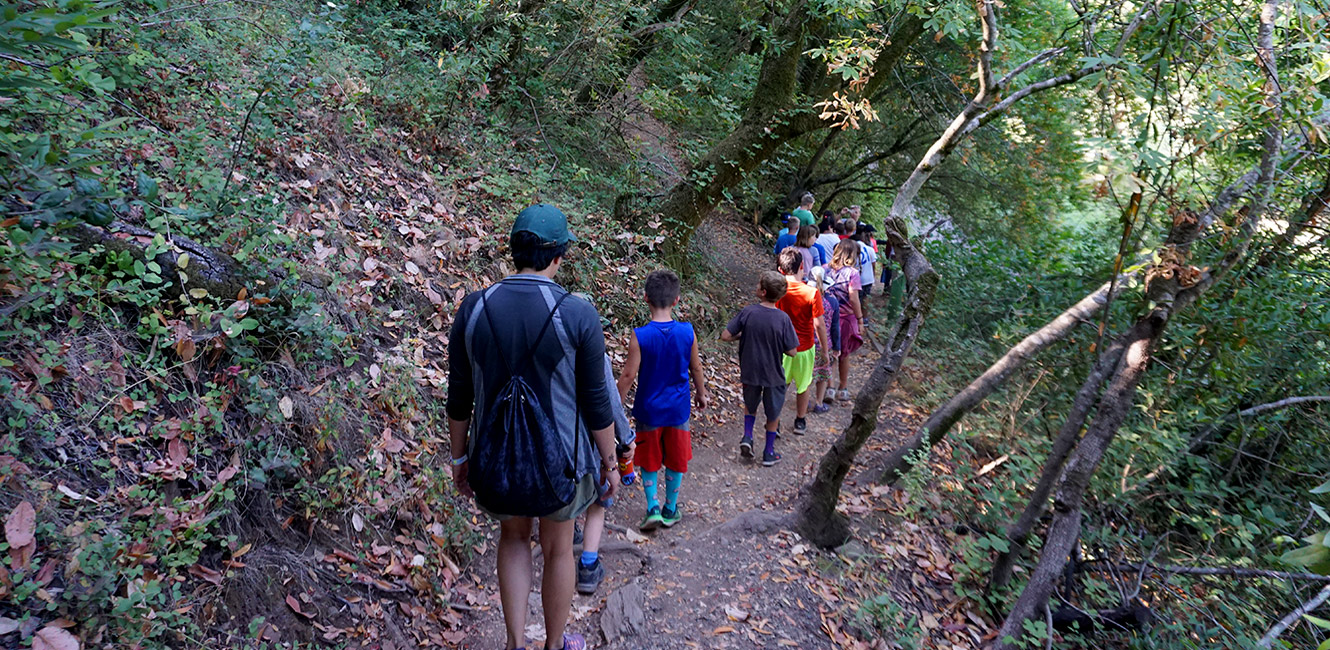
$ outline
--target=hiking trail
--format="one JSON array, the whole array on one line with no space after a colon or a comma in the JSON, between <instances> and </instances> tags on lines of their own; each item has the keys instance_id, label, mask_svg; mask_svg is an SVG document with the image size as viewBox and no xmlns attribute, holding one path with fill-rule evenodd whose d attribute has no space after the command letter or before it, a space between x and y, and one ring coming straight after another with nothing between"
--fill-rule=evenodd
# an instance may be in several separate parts
<instances>
[{"instance_id":1,"label":"hiking trail","mask_svg":"<svg viewBox=\"0 0 1330 650\"><path fill-rule=\"evenodd\" d=\"M700 333L708 371L726 379L709 381L714 401L709 411L693 413L692 437L694 454L679 497L684 519L675 527L641 535L636 528L646 509L640 481L621 490L608 514L601 555L607 574L596 595L574 597L568 631L585 634L593 647L624 648L831 647L826 622L829 609L819 567L838 556L815 550L792 532L781 530L747 530L741 515L748 511L787 512L822 454L849 421L851 407L838 405L828 413L808 416L808 435L791 434L795 405L794 395L787 401L778 448L785 458L772 468L739 457L738 442L743 427L736 347L715 341L715 333ZM464 645L477 648L503 648L505 635L494 564L498 526L488 525L488 541L455 586L453 601L469 604L465 625L470 631ZM708 220L697 236L697 245L712 268L746 266L747 281L735 285L735 308L752 301L749 286L771 257L755 246L740 223L719 217ZM533 644L544 638L539 589L539 545L533 546L537 574L529 601L528 642ZM865 347L854 364L850 388L855 391L877 358ZM877 436L903 437L903 414L894 414Z\"/></svg>"}]
</instances>

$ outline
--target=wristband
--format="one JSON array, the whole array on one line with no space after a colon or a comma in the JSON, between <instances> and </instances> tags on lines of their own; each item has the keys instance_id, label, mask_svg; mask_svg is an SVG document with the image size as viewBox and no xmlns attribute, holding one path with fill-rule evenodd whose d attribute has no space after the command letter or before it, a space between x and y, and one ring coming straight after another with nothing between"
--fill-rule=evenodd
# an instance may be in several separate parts
<instances>
[{"instance_id":1,"label":"wristband","mask_svg":"<svg viewBox=\"0 0 1330 650\"><path fill-rule=\"evenodd\" d=\"M450 461L453 466L459 466L467 462L470 457L465 454L459 458L455 458Z\"/></svg>"}]
</instances>

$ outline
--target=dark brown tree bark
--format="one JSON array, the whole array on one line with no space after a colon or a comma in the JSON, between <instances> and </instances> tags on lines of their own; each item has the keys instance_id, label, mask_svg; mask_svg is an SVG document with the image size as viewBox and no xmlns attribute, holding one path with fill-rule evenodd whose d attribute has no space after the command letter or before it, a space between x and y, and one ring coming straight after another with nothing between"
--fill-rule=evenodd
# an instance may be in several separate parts
<instances>
[{"instance_id":1,"label":"dark brown tree bark","mask_svg":"<svg viewBox=\"0 0 1330 650\"><path fill-rule=\"evenodd\" d=\"M68 236L85 247L99 246L108 251L127 254L143 263L154 262L163 270L160 274L165 284L170 285L177 294L184 294L193 289L202 289L215 298L222 300L236 300L243 289L250 296L271 295L271 291L276 288L276 282L270 278L253 276L232 258L184 237L177 236L167 238L168 248L150 258L147 253L149 245L158 233L119 221L115 221L103 228L80 223L68 232ZM182 269L180 265L182 257L187 258Z\"/></svg>"},{"instance_id":2,"label":"dark brown tree bark","mask_svg":"<svg viewBox=\"0 0 1330 650\"><path fill-rule=\"evenodd\" d=\"M905 237L905 224L896 219L887 229L889 238L903 261L903 271L909 290L909 297L903 313L887 343L887 348L856 398L851 422L823 456L811 481L803 490L795 514L794 529L812 543L827 548L838 546L849 538L849 524L835 509L843 481L860 449L877 427L877 412L885 395L908 355L931 309L938 281L938 277L931 264Z\"/></svg>"}]
</instances>

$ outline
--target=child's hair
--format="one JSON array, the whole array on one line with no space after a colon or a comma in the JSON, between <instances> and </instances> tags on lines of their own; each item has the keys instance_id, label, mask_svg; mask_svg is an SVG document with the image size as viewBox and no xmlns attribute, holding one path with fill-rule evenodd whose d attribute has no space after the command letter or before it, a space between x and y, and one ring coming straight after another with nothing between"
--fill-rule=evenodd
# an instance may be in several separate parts
<instances>
[{"instance_id":1,"label":"child's hair","mask_svg":"<svg viewBox=\"0 0 1330 650\"><path fill-rule=\"evenodd\" d=\"M860 243L852 239L843 239L835 248L832 254L831 265L836 268L849 266L853 267L858 265L860 253Z\"/></svg>"},{"instance_id":2,"label":"child's hair","mask_svg":"<svg viewBox=\"0 0 1330 650\"><path fill-rule=\"evenodd\" d=\"M849 219L842 219L836 222L834 230L837 235L847 236L853 234L855 226L853 220Z\"/></svg>"},{"instance_id":3,"label":"child's hair","mask_svg":"<svg viewBox=\"0 0 1330 650\"><path fill-rule=\"evenodd\" d=\"M782 274L789 275L793 275L798 273L802 267L803 261L803 254L791 246L781 251L778 257L778 263L777 268Z\"/></svg>"},{"instance_id":4,"label":"child's hair","mask_svg":"<svg viewBox=\"0 0 1330 650\"><path fill-rule=\"evenodd\" d=\"M678 277L673 271L665 269L650 272L645 281L645 292L648 303L654 308L663 308L673 306L680 294L680 281Z\"/></svg>"},{"instance_id":5,"label":"child's hair","mask_svg":"<svg viewBox=\"0 0 1330 650\"><path fill-rule=\"evenodd\" d=\"M834 217L830 210L824 212L824 216L818 226L819 233L829 233L833 232L834 224Z\"/></svg>"},{"instance_id":6,"label":"child's hair","mask_svg":"<svg viewBox=\"0 0 1330 650\"><path fill-rule=\"evenodd\" d=\"M759 286L763 292L766 300L773 303L783 298L788 289L788 284L786 278L780 273L776 271L768 270L762 272L759 277Z\"/></svg>"},{"instance_id":7,"label":"child's hair","mask_svg":"<svg viewBox=\"0 0 1330 650\"><path fill-rule=\"evenodd\" d=\"M800 203L801 207L804 206L811 206L814 201L814 195L810 192L806 192L801 196Z\"/></svg>"},{"instance_id":8,"label":"child's hair","mask_svg":"<svg viewBox=\"0 0 1330 650\"><path fill-rule=\"evenodd\" d=\"M814 242L818 234L817 228L811 226L802 226L797 234L796 243L796 247L810 248Z\"/></svg>"},{"instance_id":9,"label":"child's hair","mask_svg":"<svg viewBox=\"0 0 1330 650\"><path fill-rule=\"evenodd\" d=\"M810 284L820 293L824 292L826 287L825 274L825 268L818 266L812 269L810 273Z\"/></svg>"}]
</instances>

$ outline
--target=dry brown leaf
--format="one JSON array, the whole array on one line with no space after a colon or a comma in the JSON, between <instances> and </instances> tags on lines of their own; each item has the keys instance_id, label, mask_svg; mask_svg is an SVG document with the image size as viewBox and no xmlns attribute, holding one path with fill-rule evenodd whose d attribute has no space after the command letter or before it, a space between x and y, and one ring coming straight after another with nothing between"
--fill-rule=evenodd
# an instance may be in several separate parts
<instances>
[{"instance_id":1,"label":"dry brown leaf","mask_svg":"<svg viewBox=\"0 0 1330 650\"><path fill-rule=\"evenodd\" d=\"M78 639L73 635L63 629L48 625L35 633L32 642L32 650L79 650L80 646Z\"/></svg>"},{"instance_id":2,"label":"dry brown leaf","mask_svg":"<svg viewBox=\"0 0 1330 650\"><path fill-rule=\"evenodd\" d=\"M5 526L6 542L13 548L25 547L34 540L35 520L35 510L29 501L21 501L6 519Z\"/></svg>"}]
</instances>

